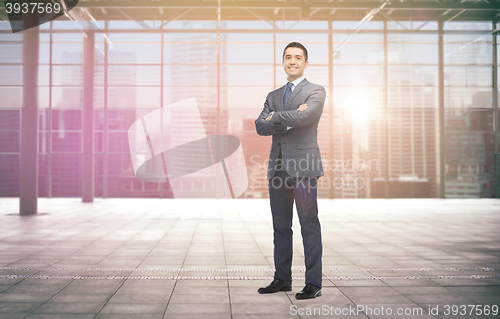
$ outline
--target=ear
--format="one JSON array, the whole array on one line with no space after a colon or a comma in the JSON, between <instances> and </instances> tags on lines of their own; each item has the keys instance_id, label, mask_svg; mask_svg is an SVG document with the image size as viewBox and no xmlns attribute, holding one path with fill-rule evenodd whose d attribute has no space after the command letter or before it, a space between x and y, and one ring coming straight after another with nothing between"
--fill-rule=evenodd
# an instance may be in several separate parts
<instances>
[{"instance_id":1,"label":"ear","mask_svg":"<svg viewBox=\"0 0 500 319\"><path fill-rule=\"evenodd\" d=\"M309 63L309 61L307 61L306 60L304 69L306 69Z\"/></svg>"}]
</instances>

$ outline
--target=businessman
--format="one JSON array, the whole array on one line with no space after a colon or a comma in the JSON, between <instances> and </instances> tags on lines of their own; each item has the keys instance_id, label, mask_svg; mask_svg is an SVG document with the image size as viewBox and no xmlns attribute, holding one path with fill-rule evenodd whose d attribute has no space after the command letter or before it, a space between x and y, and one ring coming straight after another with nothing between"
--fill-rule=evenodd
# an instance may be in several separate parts
<instances>
[{"instance_id":1,"label":"businessman","mask_svg":"<svg viewBox=\"0 0 500 319\"><path fill-rule=\"evenodd\" d=\"M324 106L326 93L324 87L312 83L305 79L303 74L308 65L308 53L305 47L296 41L286 45L283 55L283 67L288 76L287 85L268 93L263 110L255 122L257 133L263 136L273 135L268 170L269 192L274 234L274 260L275 268L274 279L268 286L257 289L261 294L292 290L292 255L293 251L292 230L293 205L295 201L301 228L305 259L305 287L295 295L297 299L310 299L321 295L322 281L322 250L321 229L318 217L317 198L317 187L319 177L324 175L317 138L317 128Z\"/></svg>"}]
</instances>

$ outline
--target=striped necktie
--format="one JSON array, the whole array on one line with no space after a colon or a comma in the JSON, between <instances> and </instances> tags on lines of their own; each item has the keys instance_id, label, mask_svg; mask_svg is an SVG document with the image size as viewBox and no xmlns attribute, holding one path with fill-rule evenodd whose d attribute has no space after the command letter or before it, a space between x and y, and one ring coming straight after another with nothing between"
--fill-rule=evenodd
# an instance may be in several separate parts
<instances>
[{"instance_id":1,"label":"striped necktie","mask_svg":"<svg viewBox=\"0 0 500 319\"><path fill-rule=\"evenodd\" d=\"M292 93L292 91L291 89L294 83L288 82L286 86L286 87L283 99L283 106L285 111L286 111L286 107L289 99Z\"/></svg>"}]
</instances>

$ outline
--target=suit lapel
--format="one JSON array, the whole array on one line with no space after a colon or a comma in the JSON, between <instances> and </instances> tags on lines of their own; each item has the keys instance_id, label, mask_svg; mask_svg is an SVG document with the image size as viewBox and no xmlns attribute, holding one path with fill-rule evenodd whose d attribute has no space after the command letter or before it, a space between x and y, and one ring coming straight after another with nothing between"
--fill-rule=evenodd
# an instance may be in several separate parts
<instances>
[{"instance_id":1,"label":"suit lapel","mask_svg":"<svg viewBox=\"0 0 500 319\"><path fill-rule=\"evenodd\" d=\"M287 110L291 110L288 106L291 106L295 97L299 94L303 87L308 83L309 83L306 78L304 78L293 91L288 101L287 105ZM283 104L282 102L281 104ZM284 93L284 90L283 91ZM283 94L282 95L283 97Z\"/></svg>"}]
</instances>

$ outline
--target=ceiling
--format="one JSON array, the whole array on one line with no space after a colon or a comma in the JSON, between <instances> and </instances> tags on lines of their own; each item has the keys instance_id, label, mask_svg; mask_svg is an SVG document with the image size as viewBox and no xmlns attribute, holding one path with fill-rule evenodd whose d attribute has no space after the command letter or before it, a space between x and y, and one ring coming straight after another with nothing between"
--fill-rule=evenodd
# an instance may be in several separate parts
<instances>
[{"instance_id":1,"label":"ceiling","mask_svg":"<svg viewBox=\"0 0 500 319\"><path fill-rule=\"evenodd\" d=\"M283 20L294 21L302 20L321 21L329 20L340 21L360 21L368 15L372 15L372 21L392 20L397 21L436 21L441 19L445 21L469 21L492 20L500 18L500 0L401 0L386 1L376 0L274 0L266 1L242 0L149 0L80 0L77 8L85 9L97 20L132 20L136 21L157 20L171 21L176 20L196 20L200 21L221 20L232 20L243 21L248 20L279 21Z\"/></svg>"}]
</instances>

